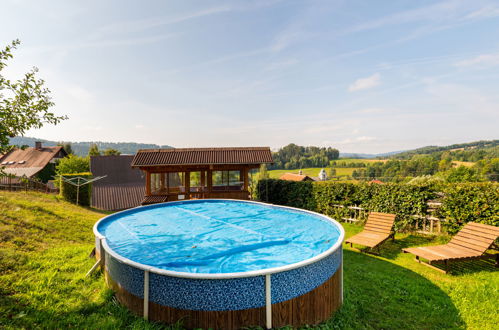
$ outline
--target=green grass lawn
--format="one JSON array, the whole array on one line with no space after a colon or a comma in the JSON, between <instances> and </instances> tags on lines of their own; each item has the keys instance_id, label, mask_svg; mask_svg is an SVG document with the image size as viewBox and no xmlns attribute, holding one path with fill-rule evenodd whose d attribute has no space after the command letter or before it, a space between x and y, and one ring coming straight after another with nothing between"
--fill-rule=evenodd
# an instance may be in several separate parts
<instances>
[{"instance_id":1,"label":"green grass lawn","mask_svg":"<svg viewBox=\"0 0 499 330\"><path fill-rule=\"evenodd\" d=\"M167 327L144 321L118 305L111 291L106 289L102 275L98 272L88 278L84 276L94 263L88 256L93 247L94 240L91 226L105 214L59 201L58 197L35 193L16 193L0 192L0 328L10 329L55 328L114 329L118 328L141 329L162 329ZM346 247L344 257L344 268L345 300L341 309L327 322L314 328L321 329L434 329L450 328L495 329L499 323L499 274L490 262L469 262L454 270L452 275L446 275L413 262L413 256L401 253L403 247L442 243L446 238L435 238L406 234L397 234L395 242L388 242L382 250L382 257L361 254ZM361 230L359 226L344 224L348 237Z\"/></svg>"}]
</instances>

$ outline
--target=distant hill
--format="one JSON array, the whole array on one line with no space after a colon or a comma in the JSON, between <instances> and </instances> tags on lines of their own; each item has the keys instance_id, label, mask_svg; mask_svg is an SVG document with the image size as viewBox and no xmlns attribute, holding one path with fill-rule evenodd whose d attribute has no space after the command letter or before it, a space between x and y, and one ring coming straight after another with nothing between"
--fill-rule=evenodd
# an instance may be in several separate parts
<instances>
[{"instance_id":1,"label":"distant hill","mask_svg":"<svg viewBox=\"0 0 499 330\"><path fill-rule=\"evenodd\" d=\"M477 141L473 142L449 145L450 146L428 146L394 154L389 158L400 159L409 159L416 155L431 155L437 158L441 158L444 153L448 157L452 158L452 160L461 161L472 161L474 162L482 159L493 158L499 158L499 140L489 140L487 141Z\"/></svg>"},{"instance_id":2,"label":"distant hill","mask_svg":"<svg viewBox=\"0 0 499 330\"><path fill-rule=\"evenodd\" d=\"M405 151L395 151L391 152L375 154L357 153L346 153L340 152L340 158L351 158L364 159L383 158L388 157L392 155L404 152Z\"/></svg>"},{"instance_id":3,"label":"distant hill","mask_svg":"<svg viewBox=\"0 0 499 330\"><path fill-rule=\"evenodd\" d=\"M72 149L75 154L81 156L87 156L89 149L92 144L96 144L101 151L110 148L118 150L123 154L135 154L137 150L142 149L165 148L173 148L167 145L148 144L129 142L107 142L97 141L81 142L59 141L52 141L29 137L15 137L10 139L10 144L20 146L27 145L33 147L35 146L35 141L41 141L46 146L55 146L60 143L71 143Z\"/></svg>"}]
</instances>

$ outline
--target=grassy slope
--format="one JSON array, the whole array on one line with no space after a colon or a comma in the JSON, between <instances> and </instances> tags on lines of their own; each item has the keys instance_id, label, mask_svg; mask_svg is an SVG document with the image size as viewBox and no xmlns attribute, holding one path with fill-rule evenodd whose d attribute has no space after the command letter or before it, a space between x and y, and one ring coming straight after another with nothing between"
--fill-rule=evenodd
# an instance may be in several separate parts
<instances>
[{"instance_id":1,"label":"grassy slope","mask_svg":"<svg viewBox=\"0 0 499 330\"><path fill-rule=\"evenodd\" d=\"M341 158L337 160L337 162L360 163L358 162L366 163L381 162L385 162L388 160L368 159L345 158ZM268 171L270 178L278 178L285 173L298 173L299 169L285 170L278 169L280 170L270 170ZM354 170L358 169L360 168L342 168L336 167L336 176L351 176ZM301 170L303 174L308 176L317 177L321 169L322 168L305 168Z\"/></svg>"},{"instance_id":2,"label":"grassy slope","mask_svg":"<svg viewBox=\"0 0 499 330\"><path fill-rule=\"evenodd\" d=\"M92 224L104 214L59 201L56 197L33 193L0 193L0 328L65 328L69 327L106 329L123 328L141 329L162 327L135 317L117 304L111 292L105 288L102 275L98 273L87 279L84 275L94 262L88 255L93 246ZM410 255L400 253L400 249L407 246L439 243L443 238L435 239L418 236L399 234L395 242L388 242L382 252L383 258L357 253L349 249L345 249L345 303L338 313L328 322L316 328L364 329L395 328L432 329L451 328L491 329L499 323L498 305L499 297L499 274L490 264L482 262L467 264L464 270L456 269L453 275L445 275L415 263ZM346 224L347 237L359 231L361 227Z\"/></svg>"},{"instance_id":3,"label":"grassy slope","mask_svg":"<svg viewBox=\"0 0 499 330\"><path fill-rule=\"evenodd\" d=\"M270 179L271 178L277 179L279 178L285 173L294 173L298 174L299 170L294 169L292 170L270 170L268 171ZM307 175L313 177L318 177L321 168L306 168L302 169L302 175ZM346 175L351 176L354 170L359 168L336 168L336 174L337 176L341 176Z\"/></svg>"}]
</instances>

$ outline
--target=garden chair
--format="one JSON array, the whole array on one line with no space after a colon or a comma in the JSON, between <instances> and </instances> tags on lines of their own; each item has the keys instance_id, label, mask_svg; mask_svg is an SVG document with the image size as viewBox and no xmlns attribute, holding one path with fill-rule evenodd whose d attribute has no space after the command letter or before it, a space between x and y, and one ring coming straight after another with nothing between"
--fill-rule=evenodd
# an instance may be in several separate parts
<instances>
[{"instance_id":1,"label":"garden chair","mask_svg":"<svg viewBox=\"0 0 499 330\"><path fill-rule=\"evenodd\" d=\"M376 248L379 255L380 251L379 248L381 244L390 238L394 239L394 234L393 227L396 214L391 214L375 212L370 212L363 231L347 239L345 243L349 243L352 248L353 244L357 244L369 247L371 253Z\"/></svg>"},{"instance_id":2,"label":"garden chair","mask_svg":"<svg viewBox=\"0 0 499 330\"><path fill-rule=\"evenodd\" d=\"M429 261L422 263L441 272L448 273L451 261L460 261L464 260L492 258L494 255L484 253L492 247L496 249L499 248L493 243L499 237L499 227L477 223L469 222L454 236L450 242L444 245L432 246L427 246L403 249L403 253L410 253L415 255L418 262L421 263L421 257ZM444 269L437 268L431 264L440 263L444 265ZM499 254L495 254L496 261L495 266L499 267Z\"/></svg>"}]
</instances>

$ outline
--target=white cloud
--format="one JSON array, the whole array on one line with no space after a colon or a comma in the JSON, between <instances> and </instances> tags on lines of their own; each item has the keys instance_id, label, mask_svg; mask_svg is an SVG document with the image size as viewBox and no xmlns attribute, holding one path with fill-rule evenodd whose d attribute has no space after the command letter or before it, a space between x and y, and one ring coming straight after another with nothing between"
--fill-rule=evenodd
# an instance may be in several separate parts
<instances>
[{"instance_id":1,"label":"white cloud","mask_svg":"<svg viewBox=\"0 0 499 330\"><path fill-rule=\"evenodd\" d=\"M145 128L145 126L141 124L138 124L136 125L135 126L136 129L141 129Z\"/></svg>"},{"instance_id":2,"label":"white cloud","mask_svg":"<svg viewBox=\"0 0 499 330\"><path fill-rule=\"evenodd\" d=\"M379 85L380 83L380 73L376 73L371 76L365 78L361 78L357 80L352 84L349 86L348 91L351 92L356 91L373 88L374 87Z\"/></svg>"},{"instance_id":3,"label":"white cloud","mask_svg":"<svg viewBox=\"0 0 499 330\"><path fill-rule=\"evenodd\" d=\"M462 67L473 66L477 65L486 66L494 66L499 65L499 53L497 54L482 54L470 59L460 61L455 63L455 66Z\"/></svg>"}]
</instances>

